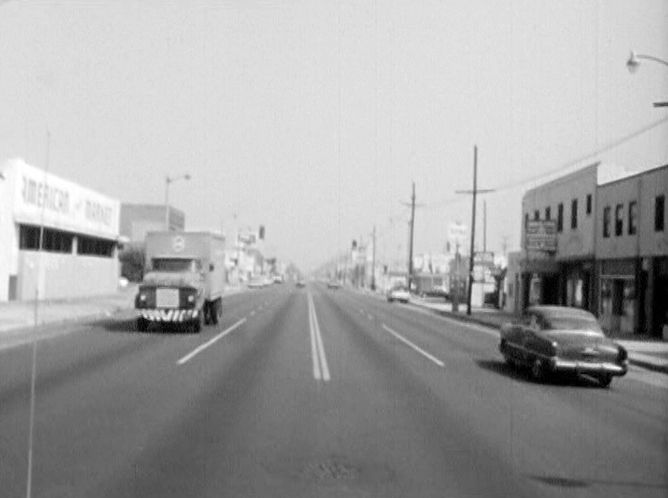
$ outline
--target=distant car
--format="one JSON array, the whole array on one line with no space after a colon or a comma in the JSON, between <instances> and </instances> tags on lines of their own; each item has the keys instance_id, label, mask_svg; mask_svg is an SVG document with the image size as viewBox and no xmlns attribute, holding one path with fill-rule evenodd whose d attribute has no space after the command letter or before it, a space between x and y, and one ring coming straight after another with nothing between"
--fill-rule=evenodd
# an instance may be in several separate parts
<instances>
[{"instance_id":1,"label":"distant car","mask_svg":"<svg viewBox=\"0 0 668 498\"><path fill-rule=\"evenodd\" d=\"M306 283L303 279L298 279L296 282L296 287L301 288L305 287Z\"/></svg>"},{"instance_id":2,"label":"distant car","mask_svg":"<svg viewBox=\"0 0 668 498\"><path fill-rule=\"evenodd\" d=\"M282 275L277 275L273 277L273 282L278 284L282 284L284 281L284 279Z\"/></svg>"},{"instance_id":3,"label":"distant car","mask_svg":"<svg viewBox=\"0 0 668 498\"><path fill-rule=\"evenodd\" d=\"M250 288L262 288L266 286L266 281L262 278L256 278L250 280L247 285Z\"/></svg>"},{"instance_id":4,"label":"distant car","mask_svg":"<svg viewBox=\"0 0 668 498\"><path fill-rule=\"evenodd\" d=\"M441 287L434 287L428 290L425 290L420 294L423 298L427 297L434 298L441 298L445 300L449 300L450 298L449 292L445 288Z\"/></svg>"},{"instance_id":5,"label":"distant car","mask_svg":"<svg viewBox=\"0 0 668 498\"><path fill-rule=\"evenodd\" d=\"M396 300L405 303L409 302L410 295L408 290L406 286L402 285L396 285L389 290L387 294L387 299L390 303Z\"/></svg>"},{"instance_id":6,"label":"distant car","mask_svg":"<svg viewBox=\"0 0 668 498\"><path fill-rule=\"evenodd\" d=\"M327 284L327 288L330 289L336 289L340 288L340 284L339 282L334 280L330 280Z\"/></svg>"},{"instance_id":7,"label":"distant car","mask_svg":"<svg viewBox=\"0 0 668 498\"><path fill-rule=\"evenodd\" d=\"M533 306L528 308L519 321L504 324L501 328L499 350L509 364L529 368L532 378L537 381L543 381L549 374L560 372L586 375L597 380L602 387L608 387L615 376L624 376L627 372L628 366L627 351L620 345L605 336L595 316L587 311L576 308L559 306Z\"/></svg>"}]
</instances>

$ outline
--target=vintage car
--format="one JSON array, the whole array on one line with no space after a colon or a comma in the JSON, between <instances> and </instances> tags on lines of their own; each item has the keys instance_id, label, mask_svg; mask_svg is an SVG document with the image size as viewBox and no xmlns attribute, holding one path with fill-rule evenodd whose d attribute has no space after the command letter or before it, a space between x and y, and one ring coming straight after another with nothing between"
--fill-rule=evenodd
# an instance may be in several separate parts
<instances>
[{"instance_id":1,"label":"vintage car","mask_svg":"<svg viewBox=\"0 0 668 498\"><path fill-rule=\"evenodd\" d=\"M533 306L528 308L519 321L505 324L501 327L499 350L509 364L530 368L531 377L538 381L545 379L549 374L560 372L578 374L593 378L603 387L609 386L614 376L624 376L628 368L627 352L623 347L605 336L594 315L582 309L559 306Z\"/></svg>"},{"instance_id":2,"label":"vintage car","mask_svg":"<svg viewBox=\"0 0 668 498\"><path fill-rule=\"evenodd\" d=\"M328 280L327 287L329 289L333 289L335 290L340 288L340 283L336 280L330 280L329 282Z\"/></svg>"},{"instance_id":3,"label":"vintage car","mask_svg":"<svg viewBox=\"0 0 668 498\"><path fill-rule=\"evenodd\" d=\"M387 294L387 301L392 302L395 300L405 303L408 303L410 296L409 292L406 286L402 284L397 284L390 289Z\"/></svg>"}]
</instances>

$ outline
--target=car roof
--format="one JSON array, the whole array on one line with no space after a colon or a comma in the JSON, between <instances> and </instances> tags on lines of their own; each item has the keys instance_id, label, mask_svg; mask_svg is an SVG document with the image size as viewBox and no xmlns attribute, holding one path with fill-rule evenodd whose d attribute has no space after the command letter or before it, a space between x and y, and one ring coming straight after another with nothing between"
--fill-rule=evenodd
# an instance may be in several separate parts
<instances>
[{"instance_id":1,"label":"car roof","mask_svg":"<svg viewBox=\"0 0 668 498\"><path fill-rule=\"evenodd\" d=\"M538 305L534 306L527 307L527 312L532 312L540 314L544 316L562 316L566 315L575 316L583 318L595 318L591 312L578 308L565 306L547 305Z\"/></svg>"}]
</instances>

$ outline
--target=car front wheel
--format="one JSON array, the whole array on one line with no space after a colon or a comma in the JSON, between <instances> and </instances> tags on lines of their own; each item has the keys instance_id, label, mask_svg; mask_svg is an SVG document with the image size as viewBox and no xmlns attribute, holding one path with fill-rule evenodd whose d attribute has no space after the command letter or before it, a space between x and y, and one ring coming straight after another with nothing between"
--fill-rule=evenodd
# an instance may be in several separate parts
<instances>
[{"instance_id":1,"label":"car front wheel","mask_svg":"<svg viewBox=\"0 0 668 498\"><path fill-rule=\"evenodd\" d=\"M613 377L612 375L608 374L604 374L600 376L599 375L598 381L600 386L604 388L605 388L609 387L612 381Z\"/></svg>"},{"instance_id":2,"label":"car front wheel","mask_svg":"<svg viewBox=\"0 0 668 498\"><path fill-rule=\"evenodd\" d=\"M536 358L531 365L530 373L533 380L537 382L542 382L545 378L546 373L545 372L545 368L543 363L540 359Z\"/></svg>"}]
</instances>

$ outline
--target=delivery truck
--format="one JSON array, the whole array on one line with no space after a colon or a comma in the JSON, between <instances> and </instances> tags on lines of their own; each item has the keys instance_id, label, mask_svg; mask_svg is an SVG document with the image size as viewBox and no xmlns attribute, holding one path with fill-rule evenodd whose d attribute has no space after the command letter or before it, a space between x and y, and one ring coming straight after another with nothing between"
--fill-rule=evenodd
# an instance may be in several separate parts
<instances>
[{"instance_id":1,"label":"delivery truck","mask_svg":"<svg viewBox=\"0 0 668 498\"><path fill-rule=\"evenodd\" d=\"M200 332L204 324L217 324L222 316L222 297L226 278L224 260L224 248L225 242L222 236L207 232L183 232L164 231L147 233L145 241L145 264L144 275L135 300L135 307L138 311L137 330L146 331L151 323L175 323L187 325L193 332Z\"/></svg>"}]
</instances>

